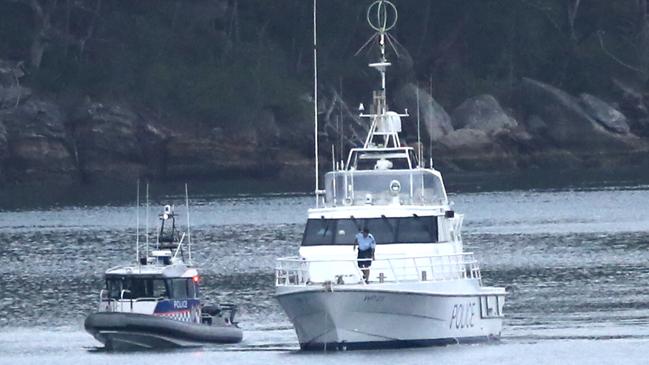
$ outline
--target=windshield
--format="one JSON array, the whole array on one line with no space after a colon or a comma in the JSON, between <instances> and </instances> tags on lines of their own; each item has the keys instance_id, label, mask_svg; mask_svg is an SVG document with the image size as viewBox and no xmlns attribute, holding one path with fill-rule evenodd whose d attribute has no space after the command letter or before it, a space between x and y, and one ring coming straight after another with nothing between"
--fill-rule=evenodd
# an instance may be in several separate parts
<instances>
[{"instance_id":1,"label":"windshield","mask_svg":"<svg viewBox=\"0 0 649 365\"><path fill-rule=\"evenodd\" d=\"M328 172L325 176L325 206L351 205L384 205L388 204L411 205L442 205L447 203L447 198L441 178L430 170L417 169L419 170L382 170L360 171L356 170Z\"/></svg>"},{"instance_id":2,"label":"windshield","mask_svg":"<svg viewBox=\"0 0 649 365\"><path fill-rule=\"evenodd\" d=\"M198 294L198 285L190 278L185 278L169 279L145 277L120 277L116 276L106 278L106 287L109 297L113 299L163 298L180 299L195 298ZM126 290L126 292L121 291Z\"/></svg>"},{"instance_id":3,"label":"windshield","mask_svg":"<svg viewBox=\"0 0 649 365\"><path fill-rule=\"evenodd\" d=\"M353 218L345 219L309 219L304 232L302 246L333 245L353 245L356 234L364 228L368 228L378 244L419 243L433 243L438 242L437 218L433 216L413 217L400 218L382 218L360 219Z\"/></svg>"}]
</instances>

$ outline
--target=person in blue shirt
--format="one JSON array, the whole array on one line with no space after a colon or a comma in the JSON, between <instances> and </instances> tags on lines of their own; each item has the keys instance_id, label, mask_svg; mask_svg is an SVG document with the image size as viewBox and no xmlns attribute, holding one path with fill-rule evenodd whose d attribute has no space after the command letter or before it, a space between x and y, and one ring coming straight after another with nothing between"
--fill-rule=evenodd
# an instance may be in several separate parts
<instances>
[{"instance_id":1,"label":"person in blue shirt","mask_svg":"<svg viewBox=\"0 0 649 365\"><path fill-rule=\"evenodd\" d=\"M370 267L372 262L375 258L374 252L376 247L376 242L373 236L369 231L370 230L366 227L355 236L354 249L358 246L358 266L362 271L365 283L369 283Z\"/></svg>"}]
</instances>

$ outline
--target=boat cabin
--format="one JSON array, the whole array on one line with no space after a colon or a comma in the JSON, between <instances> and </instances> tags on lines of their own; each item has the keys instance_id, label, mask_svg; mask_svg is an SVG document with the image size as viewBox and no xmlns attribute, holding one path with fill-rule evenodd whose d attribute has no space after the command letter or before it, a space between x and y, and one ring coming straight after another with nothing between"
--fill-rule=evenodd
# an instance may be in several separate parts
<instances>
[{"instance_id":1,"label":"boat cabin","mask_svg":"<svg viewBox=\"0 0 649 365\"><path fill-rule=\"evenodd\" d=\"M140 257L136 266L120 266L107 270L105 276L105 287L100 293L100 300L99 311L140 313L164 316L183 321L200 321L199 278L197 270L186 263L184 257L183 248L184 232L181 236L176 227L174 210L172 206L166 205L159 216L160 226L155 249L149 251L147 242L144 256Z\"/></svg>"},{"instance_id":2,"label":"boat cabin","mask_svg":"<svg viewBox=\"0 0 649 365\"><path fill-rule=\"evenodd\" d=\"M125 275L113 274L111 275L106 275L105 282L106 297L110 299L121 300L155 301L169 299L185 300L188 299L197 299L199 295L198 277L186 278L167 278L156 275Z\"/></svg>"},{"instance_id":3,"label":"boat cabin","mask_svg":"<svg viewBox=\"0 0 649 365\"><path fill-rule=\"evenodd\" d=\"M186 267L184 264L172 264L165 266L151 265L135 267L119 267L108 270L105 276L105 287L100 293L100 304L99 311L137 313L161 316L183 321L196 322L200 321L199 277L196 269Z\"/></svg>"}]
</instances>

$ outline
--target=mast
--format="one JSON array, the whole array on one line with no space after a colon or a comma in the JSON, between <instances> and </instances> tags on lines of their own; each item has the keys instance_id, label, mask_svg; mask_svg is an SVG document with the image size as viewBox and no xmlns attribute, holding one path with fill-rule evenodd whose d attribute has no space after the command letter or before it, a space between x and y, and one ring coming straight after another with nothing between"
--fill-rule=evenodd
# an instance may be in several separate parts
<instances>
[{"instance_id":1,"label":"mast","mask_svg":"<svg viewBox=\"0 0 649 365\"><path fill-rule=\"evenodd\" d=\"M318 83L317 60L317 0L313 0L313 50L314 72L314 139L315 145L314 149L315 159L315 189L316 207L318 207L320 190L319 189L319 167L318 144Z\"/></svg>"},{"instance_id":2,"label":"mast","mask_svg":"<svg viewBox=\"0 0 649 365\"><path fill-rule=\"evenodd\" d=\"M191 266L192 261L191 246L191 241L190 220L189 206L188 193L188 186L186 182L185 185L185 193L186 211L187 225L188 247L188 261Z\"/></svg>"},{"instance_id":3,"label":"mast","mask_svg":"<svg viewBox=\"0 0 649 365\"><path fill-rule=\"evenodd\" d=\"M417 135L418 149L417 151L418 163L420 167L423 167L422 156L421 134L420 117L420 91L418 83L417 85L416 93L417 109Z\"/></svg>"},{"instance_id":4,"label":"mast","mask_svg":"<svg viewBox=\"0 0 649 365\"><path fill-rule=\"evenodd\" d=\"M360 117L368 118L372 120L368 135L365 141L364 148L374 148L374 138L378 136L383 138L382 143L384 147L388 147L391 143L393 147L398 148L401 146L398 134L401 130L401 122L400 117L408 117L407 108L404 114L399 114L388 111L387 103L386 80L386 69L392 65L387 59L385 46L389 44L398 56L398 53L394 45L397 42L390 36L389 31L395 27L398 19L398 13L395 5L390 0L377 0L368 7L367 16L367 21L369 25L376 33L361 49L368 45L373 41L378 39L380 54L380 58L377 62L369 64L369 67L373 68L380 73L381 81L380 89L373 93L373 105L368 115L361 112Z\"/></svg>"},{"instance_id":5,"label":"mast","mask_svg":"<svg viewBox=\"0 0 649 365\"><path fill-rule=\"evenodd\" d=\"M136 261L138 264L139 267L140 265L139 243L140 233L140 217L139 213L140 201L140 181L138 178L137 182L136 195Z\"/></svg>"},{"instance_id":6,"label":"mast","mask_svg":"<svg viewBox=\"0 0 649 365\"><path fill-rule=\"evenodd\" d=\"M146 187L146 210L145 214L146 228L146 244L145 248L146 252L146 257L148 261L149 253L149 219L150 221L149 214L149 184L147 180Z\"/></svg>"}]
</instances>

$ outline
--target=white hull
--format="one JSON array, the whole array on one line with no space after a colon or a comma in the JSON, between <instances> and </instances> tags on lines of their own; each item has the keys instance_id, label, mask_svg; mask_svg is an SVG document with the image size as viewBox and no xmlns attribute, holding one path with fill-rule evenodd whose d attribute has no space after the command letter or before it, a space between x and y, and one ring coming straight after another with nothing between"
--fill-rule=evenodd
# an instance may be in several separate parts
<instances>
[{"instance_id":1,"label":"white hull","mask_svg":"<svg viewBox=\"0 0 649 365\"><path fill-rule=\"evenodd\" d=\"M322 287L278 290L277 298L294 326L302 349L343 349L400 347L442 345L454 343L486 341L499 338L502 327L502 309L505 293L502 288L481 288L477 290L469 290L466 294L397 289L373 284L353 286L334 287L331 292Z\"/></svg>"}]
</instances>

